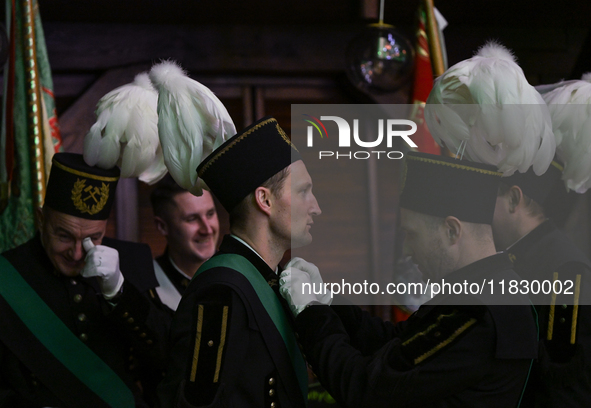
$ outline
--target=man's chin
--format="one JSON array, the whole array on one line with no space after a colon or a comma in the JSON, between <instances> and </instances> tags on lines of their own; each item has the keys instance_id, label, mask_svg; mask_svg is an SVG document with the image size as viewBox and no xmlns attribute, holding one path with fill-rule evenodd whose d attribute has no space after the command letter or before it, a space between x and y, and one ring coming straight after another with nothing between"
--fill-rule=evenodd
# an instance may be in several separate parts
<instances>
[{"instance_id":1,"label":"man's chin","mask_svg":"<svg viewBox=\"0 0 591 408\"><path fill-rule=\"evenodd\" d=\"M54 266L59 272L61 274L65 276L72 277L78 276L84 267L85 263L75 262L70 262L63 260L60 262L54 262Z\"/></svg>"},{"instance_id":2,"label":"man's chin","mask_svg":"<svg viewBox=\"0 0 591 408\"><path fill-rule=\"evenodd\" d=\"M58 271L63 275L69 277L75 277L81 274L80 273L81 268L75 269L67 268L63 268L63 267Z\"/></svg>"},{"instance_id":3,"label":"man's chin","mask_svg":"<svg viewBox=\"0 0 591 408\"><path fill-rule=\"evenodd\" d=\"M309 233L308 236L299 238L295 239L297 238L292 237L291 244L291 248L299 248L305 246L306 246L312 243L312 237Z\"/></svg>"}]
</instances>

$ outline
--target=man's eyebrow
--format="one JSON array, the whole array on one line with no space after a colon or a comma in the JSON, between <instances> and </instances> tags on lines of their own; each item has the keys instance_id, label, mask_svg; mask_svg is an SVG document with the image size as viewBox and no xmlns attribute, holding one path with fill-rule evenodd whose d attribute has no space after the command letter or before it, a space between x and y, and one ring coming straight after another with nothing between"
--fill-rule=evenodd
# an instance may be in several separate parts
<instances>
[{"instance_id":1,"label":"man's eyebrow","mask_svg":"<svg viewBox=\"0 0 591 408\"><path fill-rule=\"evenodd\" d=\"M67 230L62 227L57 227L55 230L56 233L61 233L66 234L72 236L72 234L71 232Z\"/></svg>"}]
</instances>

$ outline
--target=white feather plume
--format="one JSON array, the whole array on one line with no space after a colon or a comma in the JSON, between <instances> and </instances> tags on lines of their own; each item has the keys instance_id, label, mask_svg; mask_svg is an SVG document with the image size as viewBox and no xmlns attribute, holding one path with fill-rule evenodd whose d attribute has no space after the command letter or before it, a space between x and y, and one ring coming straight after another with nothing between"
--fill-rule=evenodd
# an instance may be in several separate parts
<instances>
[{"instance_id":1,"label":"white feather plume","mask_svg":"<svg viewBox=\"0 0 591 408\"><path fill-rule=\"evenodd\" d=\"M217 97L205 86L187 76L180 66L171 61L165 61L153 66L150 72L150 79L159 92L158 107L158 121L159 136L163 151L165 164L174 180L181 186L197 196L202 194L196 170L201 161L226 140L237 133L235 127L225 107Z\"/></svg>"},{"instance_id":2,"label":"white feather plume","mask_svg":"<svg viewBox=\"0 0 591 408\"><path fill-rule=\"evenodd\" d=\"M555 150L555 141L548 109L540 94L527 81L522 70L517 64L512 54L504 47L494 42L489 42L479 50L476 55L453 66L437 79L427 101L425 109L425 116L429 130L437 143L472 161L495 165L507 177L516 171L525 172L531 165L536 174L543 174L551 163Z\"/></svg>"},{"instance_id":3,"label":"white feather plume","mask_svg":"<svg viewBox=\"0 0 591 408\"><path fill-rule=\"evenodd\" d=\"M161 179L166 173L158 136L157 124L158 120L156 109L158 96L150 81L147 73L141 73L136 76L133 82L115 89L104 96L98 102L96 112L97 120L84 139L84 159L88 164L107 169L117 165L121 168L121 177L137 177L144 182L152 184Z\"/></svg>"},{"instance_id":4,"label":"white feather plume","mask_svg":"<svg viewBox=\"0 0 591 408\"><path fill-rule=\"evenodd\" d=\"M554 89L544 94L543 97L548 105L552 118L553 128L557 138L557 155L564 164L563 179L567 187L579 193L583 193L591 187L591 73L586 73L581 80L566 81L555 84Z\"/></svg>"}]
</instances>

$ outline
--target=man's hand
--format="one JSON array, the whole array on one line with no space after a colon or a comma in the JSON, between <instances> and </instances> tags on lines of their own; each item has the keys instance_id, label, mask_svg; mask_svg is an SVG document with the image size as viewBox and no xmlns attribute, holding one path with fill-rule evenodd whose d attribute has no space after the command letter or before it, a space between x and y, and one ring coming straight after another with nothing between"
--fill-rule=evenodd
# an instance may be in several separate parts
<instances>
[{"instance_id":1,"label":"man's hand","mask_svg":"<svg viewBox=\"0 0 591 408\"><path fill-rule=\"evenodd\" d=\"M330 305L332 302L332 294L327 288L325 293L324 284L318 268L313 264L308 262L303 259L298 257L294 257L287 263L285 267L288 268L292 267L305 272L310 276L310 280L315 291L311 293L320 292L316 294L316 300L321 303L325 305Z\"/></svg>"},{"instance_id":2,"label":"man's hand","mask_svg":"<svg viewBox=\"0 0 591 408\"><path fill-rule=\"evenodd\" d=\"M279 281L281 295L286 299L295 318L296 316L310 304L318 304L316 297L311 291L311 284L310 277L307 273L292 267L286 269L281 273ZM304 289L304 283L309 284Z\"/></svg>"},{"instance_id":3,"label":"man's hand","mask_svg":"<svg viewBox=\"0 0 591 408\"><path fill-rule=\"evenodd\" d=\"M109 300L116 296L124 282L123 276L119 269L119 256L117 250L109 247L100 245L95 246L89 237L83 239L83 246L87 254L85 260L86 264L80 273L83 277L90 277L94 276L98 277L101 290L105 299Z\"/></svg>"}]
</instances>

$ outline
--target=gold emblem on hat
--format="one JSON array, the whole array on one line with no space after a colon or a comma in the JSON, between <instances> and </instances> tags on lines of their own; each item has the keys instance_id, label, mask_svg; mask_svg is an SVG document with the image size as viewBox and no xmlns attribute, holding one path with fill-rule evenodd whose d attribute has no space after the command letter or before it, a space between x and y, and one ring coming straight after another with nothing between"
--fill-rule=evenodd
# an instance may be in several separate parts
<instances>
[{"instance_id":1,"label":"gold emblem on hat","mask_svg":"<svg viewBox=\"0 0 591 408\"><path fill-rule=\"evenodd\" d=\"M109 193L109 186L103 182L101 188L92 185L86 186L86 179L77 179L72 191L72 200L76 208L82 213L86 213L93 215L101 211L108 201Z\"/></svg>"}]
</instances>

